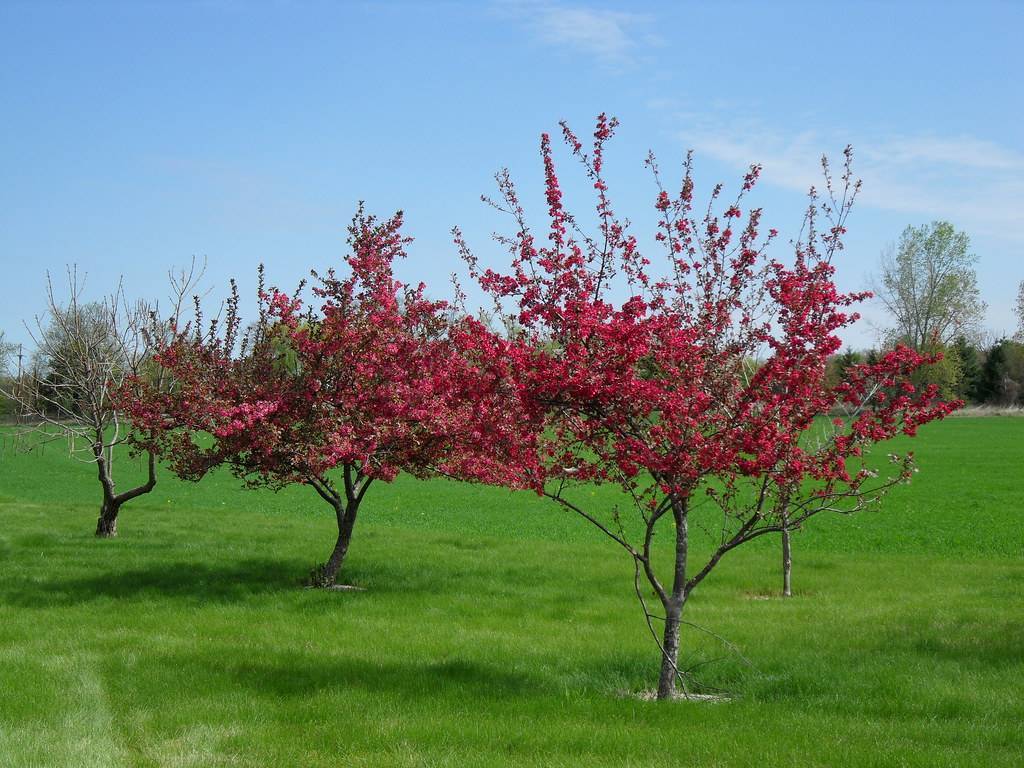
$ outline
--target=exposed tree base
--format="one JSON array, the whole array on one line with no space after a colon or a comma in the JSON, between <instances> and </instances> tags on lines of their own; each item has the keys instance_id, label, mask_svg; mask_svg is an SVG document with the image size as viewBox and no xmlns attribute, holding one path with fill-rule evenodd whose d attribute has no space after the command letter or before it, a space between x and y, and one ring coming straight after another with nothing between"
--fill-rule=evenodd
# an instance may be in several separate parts
<instances>
[{"instance_id":1,"label":"exposed tree base","mask_svg":"<svg viewBox=\"0 0 1024 768\"><path fill-rule=\"evenodd\" d=\"M99 538L113 538L117 536L117 517L109 518L102 516L98 520L95 535Z\"/></svg>"},{"instance_id":2,"label":"exposed tree base","mask_svg":"<svg viewBox=\"0 0 1024 768\"><path fill-rule=\"evenodd\" d=\"M802 591L794 592L788 595L780 591L748 592L744 593L744 598L751 600L765 601L778 599L783 600L797 599L801 597L805 597L814 593Z\"/></svg>"},{"instance_id":3,"label":"exposed tree base","mask_svg":"<svg viewBox=\"0 0 1024 768\"><path fill-rule=\"evenodd\" d=\"M306 584L303 589L313 589L329 591L358 592L366 591L366 588L358 585L342 584L319 585L311 584Z\"/></svg>"},{"instance_id":4,"label":"exposed tree base","mask_svg":"<svg viewBox=\"0 0 1024 768\"><path fill-rule=\"evenodd\" d=\"M787 525L787 519L785 514L783 514L782 547L782 563L783 579L782 596L787 598L792 596L792 558L791 535L790 531Z\"/></svg>"},{"instance_id":5,"label":"exposed tree base","mask_svg":"<svg viewBox=\"0 0 1024 768\"><path fill-rule=\"evenodd\" d=\"M636 698L642 701L684 701L710 703L723 703L732 701L732 697L725 694L712 694L676 691L669 699L659 699L657 695L657 690L651 689L629 694L630 697Z\"/></svg>"},{"instance_id":6,"label":"exposed tree base","mask_svg":"<svg viewBox=\"0 0 1024 768\"><path fill-rule=\"evenodd\" d=\"M338 584L338 579L348 551L359 505L363 495L371 482L370 478L364 478L358 491L354 491L351 468L345 466L345 498L341 497L331 484L322 478L310 478L310 484L324 500L329 502L335 511L338 528L338 537L329 559L324 563L319 563L312 568L305 582L306 587L342 591L350 591L360 589L352 585Z\"/></svg>"},{"instance_id":7,"label":"exposed tree base","mask_svg":"<svg viewBox=\"0 0 1024 768\"><path fill-rule=\"evenodd\" d=\"M124 504L140 496L151 492L156 483L156 459L154 453L148 452L148 479L146 483L119 494L115 493L115 486L111 473L110 456L105 452L113 447L105 447L99 434L93 448L100 480L104 493L95 535L101 538L111 538L117 535L117 523L120 510Z\"/></svg>"},{"instance_id":8,"label":"exposed tree base","mask_svg":"<svg viewBox=\"0 0 1024 768\"><path fill-rule=\"evenodd\" d=\"M313 567L303 584L306 588L327 589L331 589L337 586L344 586L339 584L337 580L339 569L328 562Z\"/></svg>"}]
</instances>

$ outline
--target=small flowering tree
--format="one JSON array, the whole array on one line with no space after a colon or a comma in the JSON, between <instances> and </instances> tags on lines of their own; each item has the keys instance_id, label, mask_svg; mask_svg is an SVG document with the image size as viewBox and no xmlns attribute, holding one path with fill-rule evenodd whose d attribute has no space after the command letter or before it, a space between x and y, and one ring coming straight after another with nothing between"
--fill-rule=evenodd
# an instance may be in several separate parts
<instances>
[{"instance_id":1,"label":"small flowering tree","mask_svg":"<svg viewBox=\"0 0 1024 768\"><path fill-rule=\"evenodd\" d=\"M501 416L489 421L480 417L499 399L486 391L501 379L477 375L470 355L457 353L455 341L487 351L486 340L468 343L477 334L473 324L453 323L448 305L425 298L423 284L411 288L394 279L392 261L405 255L401 213L381 222L359 210L349 230L348 277L315 274L314 293L321 301L320 311L304 310L298 296L263 290L261 271L260 312L256 324L243 334L234 287L224 321L203 328L200 314L192 326L180 329L156 357L177 383L171 392L156 392L139 381L129 395L137 447L165 456L178 476L195 481L222 464L250 485L277 489L296 483L310 486L334 511L339 534L326 564L312 578L316 586L333 586L345 559L362 502L374 481L390 482L402 471L421 477L436 472L514 484L500 453L483 451L483 443L507 443Z\"/></svg>"},{"instance_id":2,"label":"small flowering tree","mask_svg":"<svg viewBox=\"0 0 1024 768\"><path fill-rule=\"evenodd\" d=\"M851 365L841 383L828 384L826 360L841 347L837 332L858 319L852 307L868 295L839 293L833 281L833 264L859 184L851 178L849 150L838 190L824 162L827 195L821 199L814 190L801 234L787 265L768 255L776 230L763 234L761 211L744 206L761 170L751 166L734 201L722 205L722 187L715 187L705 213L695 215L691 157L687 158L682 186L674 195L664 188L653 155L647 159L657 184L658 242L665 254L655 267L643 254L628 227L614 212L603 172L604 149L617 124L601 115L589 151L565 123L562 136L596 192L596 227L589 233L564 206L549 136L541 140L549 221L545 240L535 237L508 172L498 174L499 199L491 204L512 217L514 232L498 239L511 252L511 270L505 273L482 269L457 229L455 239L475 278L505 311L512 334L501 354L521 396L522 430L535 429L536 452L520 465L521 481L592 523L634 560L636 593L661 653L658 699L676 695L680 628L687 599L728 552L760 536L797 529L821 512L851 513L863 509L913 472L912 456L891 456L891 470L880 472L861 458L872 445L947 414L956 404L938 402L934 386L918 391L908 377L930 359L904 346L890 351L875 363ZM628 508L598 509L575 489L595 483L617 483ZM671 542L667 570L654 540L666 530ZM849 418L830 421L827 416L840 406L849 410ZM648 610L646 595L653 593L662 610Z\"/></svg>"}]
</instances>

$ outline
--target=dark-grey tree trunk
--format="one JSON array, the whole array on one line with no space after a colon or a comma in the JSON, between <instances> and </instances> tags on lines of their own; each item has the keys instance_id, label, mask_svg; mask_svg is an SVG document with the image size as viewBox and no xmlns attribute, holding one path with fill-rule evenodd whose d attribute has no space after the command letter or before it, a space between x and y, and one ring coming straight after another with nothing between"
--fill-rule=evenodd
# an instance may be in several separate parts
<instances>
[{"instance_id":1,"label":"dark-grey tree trunk","mask_svg":"<svg viewBox=\"0 0 1024 768\"><path fill-rule=\"evenodd\" d=\"M156 465L155 456L150 452L147 457L148 479L143 484L121 493L117 493L108 456L102 443L97 442L93 449L99 480L103 490L103 499L95 533L96 537L109 538L117 536L117 522L120 509L126 502L152 491L156 484Z\"/></svg>"},{"instance_id":2,"label":"dark-grey tree trunk","mask_svg":"<svg viewBox=\"0 0 1024 768\"><path fill-rule=\"evenodd\" d=\"M661 595L665 618L662 645L662 656L657 695L657 699L670 699L675 696L677 680L679 676L678 663L681 617L688 593L686 579L688 548L688 511L686 502L682 500L674 500L671 505L675 530L675 540L673 578L671 593Z\"/></svg>"},{"instance_id":3,"label":"dark-grey tree trunk","mask_svg":"<svg viewBox=\"0 0 1024 768\"><path fill-rule=\"evenodd\" d=\"M791 578L792 565L791 542L791 535L786 518L783 515L782 544L782 558L783 584L782 593L783 597L792 597Z\"/></svg>"},{"instance_id":4,"label":"dark-grey tree trunk","mask_svg":"<svg viewBox=\"0 0 1024 768\"><path fill-rule=\"evenodd\" d=\"M360 505L372 479L362 475L357 468L346 465L344 469L344 489L341 494L325 476L310 477L309 482L321 497L331 505L335 512L338 530L336 542L330 556L320 572L319 577L313 586L328 588L335 586L348 552Z\"/></svg>"},{"instance_id":5,"label":"dark-grey tree trunk","mask_svg":"<svg viewBox=\"0 0 1024 768\"><path fill-rule=\"evenodd\" d=\"M766 534L780 533L783 537L784 594L791 595L791 532L812 516L831 507L831 498L814 507L807 502L794 508L788 495L772 500L770 477L764 476L756 499L738 518L736 528L724 530L722 540L708 558L689 569L688 526L689 500L693 487L670 491L653 512L640 511L644 521L644 539L641 547L627 540L624 528L608 525L562 495L564 484L555 491L546 491L545 495L584 518L625 549L633 558L635 569L635 590L644 612L648 627L660 651L660 671L656 695L659 700L674 699L677 693L677 687L684 678L679 666L680 635L682 625L687 624L682 617L689 595L712 571L726 554L741 545ZM674 530L674 554L671 585L663 584L655 568L652 547L656 527L671 512ZM640 583L644 577L660 601L664 615L652 614ZM677 486L676 478L652 473L653 481L662 486ZM852 511L863 508L876 495L856 494ZM899 476L895 476L882 486L883 490L899 481ZM658 632L655 621L664 621L662 632Z\"/></svg>"},{"instance_id":6,"label":"dark-grey tree trunk","mask_svg":"<svg viewBox=\"0 0 1024 768\"><path fill-rule=\"evenodd\" d=\"M358 504L346 508L346 504L337 504L335 508L338 530L338 536L333 550L323 570L323 576L327 586L334 586L337 582L337 577L347 555L358 510Z\"/></svg>"}]
</instances>

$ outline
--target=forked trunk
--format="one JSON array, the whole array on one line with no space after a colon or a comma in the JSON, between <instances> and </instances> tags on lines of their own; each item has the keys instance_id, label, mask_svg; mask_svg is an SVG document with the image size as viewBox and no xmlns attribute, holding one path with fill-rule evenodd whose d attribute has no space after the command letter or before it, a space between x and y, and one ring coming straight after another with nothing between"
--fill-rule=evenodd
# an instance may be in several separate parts
<instances>
[{"instance_id":1,"label":"forked trunk","mask_svg":"<svg viewBox=\"0 0 1024 768\"><path fill-rule=\"evenodd\" d=\"M323 500L329 503L335 512L338 529L338 535L335 546L326 564L314 570L310 579L310 586L329 588L336 585L338 574L346 557L360 504L373 479L361 474L356 466L346 464L344 468L344 486L343 493L339 493L328 477L312 474L307 477L307 481Z\"/></svg>"},{"instance_id":2,"label":"forked trunk","mask_svg":"<svg viewBox=\"0 0 1024 768\"><path fill-rule=\"evenodd\" d=\"M342 501L335 504L336 517L338 525L338 535L335 546L322 572L322 586L329 587L336 585L338 575L346 557L355 523L359 504L351 503L347 507Z\"/></svg>"},{"instance_id":3,"label":"forked trunk","mask_svg":"<svg viewBox=\"0 0 1024 768\"><path fill-rule=\"evenodd\" d=\"M103 538L111 538L117 536L117 520L120 508L125 503L137 497L148 493L155 487L156 481L155 454L148 453L148 480L141 485L119 494L115 493L115 485L111 472L111 467L103 444L98 441L94 447L99 480L103 489L104 499L97 524L95 536Z\"/></svg>"}]
</instances>

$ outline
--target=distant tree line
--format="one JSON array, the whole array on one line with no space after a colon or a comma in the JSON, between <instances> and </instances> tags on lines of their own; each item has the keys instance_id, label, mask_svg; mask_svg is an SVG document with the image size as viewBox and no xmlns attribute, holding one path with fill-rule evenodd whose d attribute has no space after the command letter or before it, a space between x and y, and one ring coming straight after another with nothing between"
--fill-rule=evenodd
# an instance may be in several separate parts
<instances>
[{"instance_id":1,"label":"distant tree line","mask_svg":"<svg viewBox=\"0 0 1024 768\"><path fill-rule=\"evenodd\" d=\"M941 361L917 374L915 384L937 384L943 397L949 399L963 399L967 404L1001 406L1024 406L1024 343L1012 338L1001 338L989 344L977 344L961 334L948 345L936 344L929 345L930 351L942 352L943 357ZM882 350L878 349L857 350L847 347L842 353L832 356L828 362L830 382L843 381L846 370L857 364L876 362Z\"/></svg>"},{"instance_id":2,"label":"distant tree line","mask_svg":"<svg viewBox=\"0 0 1024 768\"><path fill-rule=\"evenodd\" d=\"M907 226L896 243L881 254L879 274L873 279L872 291L889 316L890 323L882 330L877 348L862 350L847 349L828 360L830 381L842 381L847 368L862 362L873 362L884 351L903 344L921 353L942 355L941 361L915 373L915 384L936 384L945 399L960 399L971 405L1024 406L1024 280L1020 284L1015 309L1019 324L1014 337L1001 336L993 339L982 330L986 304L981 299L975 268L977 257L971 252L968 234L956 230L949 222L937 221L925 226Z\"/></svg>"}]
</instances>

